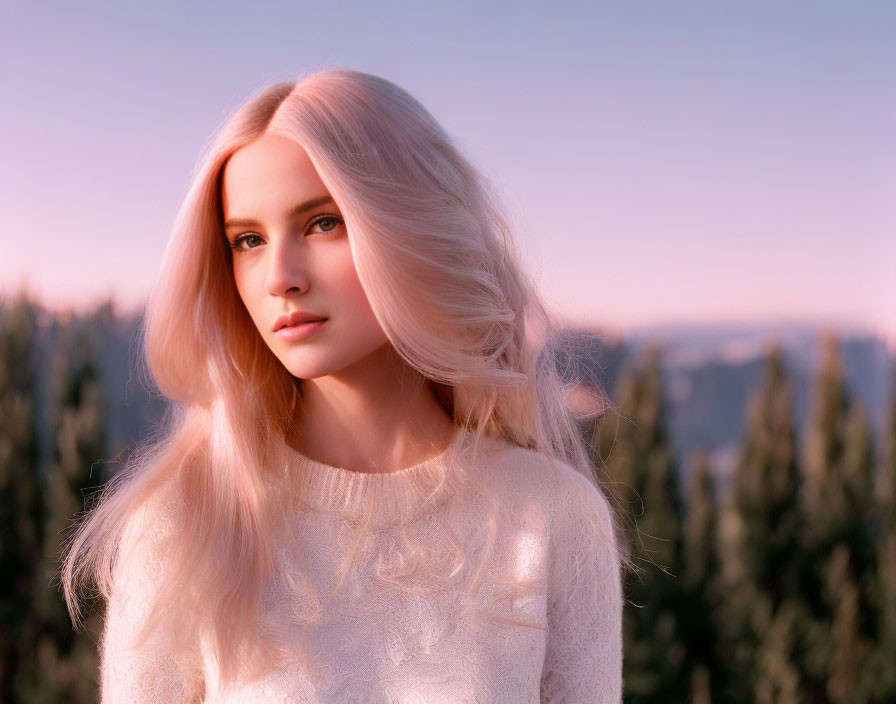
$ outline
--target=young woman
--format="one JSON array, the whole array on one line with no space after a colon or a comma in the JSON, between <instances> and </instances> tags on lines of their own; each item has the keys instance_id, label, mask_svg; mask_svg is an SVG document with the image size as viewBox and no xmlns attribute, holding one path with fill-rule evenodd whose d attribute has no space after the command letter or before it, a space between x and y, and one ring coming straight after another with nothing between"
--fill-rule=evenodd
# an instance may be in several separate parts
<instances>
[{"instance_id":1,"label":"young woman","mask_svg":"<svg viewBox=\"0 0 896 704\"><path fill-rule=\"evenodd\" d=\"M133 454L74 533L63 562L63 584L74 622L80 626L79 586L94 585L107 602L100 669L102 702L321 702L620 702L622 685L622 570L631 566L614 513L595 478L578 424L584 418L567 406L551 340L552 320L520 267L510 234L488 186L429 113L411 95L384 79L358 72L334 69L261 91L227 120L200 166L166 247L160 278L147 307L144 330L147 367L171 406L164 430Z\"/></svg>"}]
</instances>

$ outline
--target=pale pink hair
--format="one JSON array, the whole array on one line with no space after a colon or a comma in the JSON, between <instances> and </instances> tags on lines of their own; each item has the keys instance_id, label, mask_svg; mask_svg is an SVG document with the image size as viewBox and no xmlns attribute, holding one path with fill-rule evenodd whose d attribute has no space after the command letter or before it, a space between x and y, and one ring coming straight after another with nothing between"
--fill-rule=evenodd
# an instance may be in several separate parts
<instances>
[{"instance_id":1,"label":"pale pink hair","mask_svg":"<svg viewBox=\"0 0 896 704\"><path fill-rule=\"evenodd\" d=\"M344 217L360 282L387 337L402 357L425 377L457 424L481 435L497 436L573 466L597 484L581 426L590 416L569 406L566 397L575 382L561 380L552 334L557 324L521 268L512 235L490 186L460 153L449 136L418 101L391 82L368 74L338 69L313 74L296 83L272 85L248 101L226 121L199 166L165 249L160 275L148 305L143 329L147 367L160 391L171 401L164 428L134 452L72 535L63 561L62 580L72 620L80 627L79 585L91 583L109 600L115 575L135 552L141 535L153 535L166 560L140 640L146 648L155 629L166 636L155 640L201 687L195 635L202 631L215 646L223 682L237 678L240 663L249 663L259 672L276 664L280 646L254 629L264 589L273 568L274 536L288 499L271 488L274 469L283 465L282 439L289 437L301 386L267 348L238 296L221 221L220 176L229 155L266 132L288 136L306 150ZM631 568L627 545L617 523L616 540L622 564Z\"/></svg>"}]
</instances>

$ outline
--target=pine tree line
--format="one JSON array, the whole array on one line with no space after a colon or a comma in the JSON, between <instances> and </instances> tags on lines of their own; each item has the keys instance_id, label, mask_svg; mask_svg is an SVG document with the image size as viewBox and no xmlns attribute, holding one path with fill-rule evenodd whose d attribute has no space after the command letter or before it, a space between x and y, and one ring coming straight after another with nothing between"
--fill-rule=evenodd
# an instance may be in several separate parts
<instances>
[{"instance_id":1,"label":"pine tree line","mask_svg":"<svg viewBox=\"0 0 896 704\"><path fill-rule=\"evenodd\" d=\"M680 488L666 438L666 408L657 349L649 348L640 364L627 366L618 385L616 406L586 429L596 467L601 470L620 510L640 572L627 581L624 620L624 699L628 704L661 702L795 704L880 704L896 701L896 375L891 393L887 447L876 453L866 411L846 390L836 339L827 339L815 382L812 415L805 439L797 438L792 385L783 351L775 345L768 350L761 381L749 408L733 475L724 495L716 490L708 453L698 450L689 460L688 485Z\"/></svg>"},{"instance_id":2,"label":"pine tree line","mask_svg":"<svg viewBox=\"0 0 896 704\"><path fill-rule=\"evenodd\" d=\"M0 319L0 461L0 528L4 537L0 549L0 566L5 576L0 594L0 701L27 704L85 704L97 701L97 642L102 616L96 609L87 625L88 635L74 634L59 586L58 574L61 549L73 522L85 507L85 498L101 485L103 478L95 468L97 461L107 456L104 399L96 372L89 321L61 323L52 357L50 406L45 417L37 417L36 378L35 357L38 310L29 300L22 297L5 306ZM44 468L38 466L37 431L41 424L51 432L53 451Z\"/></svg>"}]
</instances>

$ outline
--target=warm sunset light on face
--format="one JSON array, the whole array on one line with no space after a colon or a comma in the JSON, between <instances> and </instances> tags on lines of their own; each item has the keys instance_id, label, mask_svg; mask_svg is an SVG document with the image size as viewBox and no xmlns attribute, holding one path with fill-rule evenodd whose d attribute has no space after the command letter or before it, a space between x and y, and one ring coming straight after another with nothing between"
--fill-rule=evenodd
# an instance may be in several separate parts
<instances>
[{"instance_id":1,"label":"warm sunset light on face","mask_svg":"<svg viewBox=\"0 0 896 704\"><path fill-rule=\"evenodd\" d=\"M233 154L224 167L222 181L222 204L226 238L233 251L232 258L235 282L241 298L266 344L294 376L308 380L342 371L389 343L372 311L356 273L348 234L342 217L306 152L290 139L266 134ZM324 324L275 330L278 319L299 311L315 318L327 318Z\"/></svg>"}]
</instances>

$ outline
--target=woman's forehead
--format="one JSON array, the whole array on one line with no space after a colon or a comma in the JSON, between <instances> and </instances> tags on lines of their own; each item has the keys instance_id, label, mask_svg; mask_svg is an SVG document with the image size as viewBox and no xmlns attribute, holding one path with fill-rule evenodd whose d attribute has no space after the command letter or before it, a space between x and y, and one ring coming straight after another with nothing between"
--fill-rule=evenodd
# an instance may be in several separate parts
<instances>
[{"instance_id":1,"label":"woman's forehead","mask_svg":"<svg viewBox=\"0 0 896 704\"><path fill-rule=\"evenodd\" d=\"M277 135L264 135L234 152L224 165L221 180L222 205L229 216L237 217L248 216L252 213L239 211L246 210L291 208L311 200L330 195L307 152L293 140Z\"/></svg>"}]
</instances>

